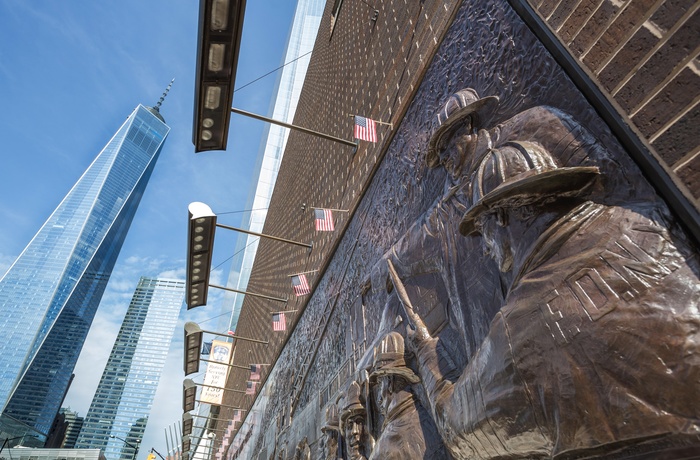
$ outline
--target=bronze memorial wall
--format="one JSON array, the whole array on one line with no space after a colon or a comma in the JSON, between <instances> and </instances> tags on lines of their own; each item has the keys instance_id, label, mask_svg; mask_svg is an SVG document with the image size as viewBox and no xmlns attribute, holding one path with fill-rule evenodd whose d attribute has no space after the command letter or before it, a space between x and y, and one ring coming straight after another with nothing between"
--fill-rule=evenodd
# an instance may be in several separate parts
<instances>
[{"instance_id":1,"label":"bronze memorial wall","mask_svg":"<svg viewBox=\"0 0 700 460\"><path fill-rule=\"evenodd\" d=\"M506 0L469 2L336 0L328 2L294 123L348 139L354 113L393 124L392 128L380 126L377 144L360 141L358 150L291 133L263 233L314 243L313 251L261 241L249 285L251 291L272 294L287 291L292 298L285 307L246 297L236 334L269 340L270 345L236 342L234 364L264 363L262 378L253 395L244 395L248 372L232 370L219 418L230 421L234 406L247 410L231 435L217 440L216 453L219 459L367 459L700 458L700 263L697 244L604 121L541 42ZM312 207L338 208L335 232L314 232ZM312 286L310 295L293 297L288 276L306 271ZM272 331L271 312L286 311L287 331Z\"/></svg>"}]
</instances>

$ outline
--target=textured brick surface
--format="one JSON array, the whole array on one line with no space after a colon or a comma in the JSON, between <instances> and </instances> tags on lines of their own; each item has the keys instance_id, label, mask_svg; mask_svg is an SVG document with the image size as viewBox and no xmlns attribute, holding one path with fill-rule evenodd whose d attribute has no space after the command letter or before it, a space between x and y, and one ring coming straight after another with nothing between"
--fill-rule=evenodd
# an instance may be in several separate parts
<instances>
[{"instance_id":1,"label":"textured brick surface","mask_svg":"<svg viewBox=\"0 0 700 460\"><path fill-rule=\"evenodd\" d=\"M268 347L238 341L234 361L239 366L258 362L275 364L264 370L264 385L255 399L233 391L225 393L224 404L251 409L244 425L238 431L235 442L243 445L239 458L271 457L285 451L283 458L292 458L296 443L305 436L315 450L324 404L337 398L377 338L386 299L386 278L376 264L445 190L445 171L428 169L424 158L435 112L451 93L469 86L482 95L499 96L500 102L493 125L533 106L545 106L568 113L597 136L604 148L595 159L604 172L603 185L613 203L651 202L659 199L606 125L505 0L462 2L389 0L376 4L381 10L376 24L370 23L371 11L364 2L345 0L332 38L329 33L330 2L326 8L294 122L340 137L351 138L352 128L351 112L394 123L394 130L380 126L378 144L361 143L354 155L352 149L298 133L291 132L263 232L300 241L314 241L313 251L265 240L260 242L248 289L253 292L291 296L287 306L247 296L236 331L239 335L270 339ZM464 365L482 341L499 306L496 286L490 282L497 269L484 255L477 238L463 238L459 250L470 251L469 266L460 266L457 270L472 270L475 265L485 274L483 283L453 287L473 303L459 307L463 322L450 316L444 338L457 365ZM350 210L336 215L336 233L318 233L313 230L311 205ZM307 271L314 290L310 296L293 297L288 274ZM286 309L289 333L271 332L271 312ZM228 387L241 391L249 374L236 369L229 378ZM454 328L467 329L463 338L448 335ZM231 418L231 411L222 407L222 419ZM583 159L566 159L566 164Z\"/></svg>"},{"instance_id":2,"label":"textured brick surface","mask_svg":"<svg viewBox=\"0 0 700 460\"><path fill-rule=\"evenodd\" d=\"M661 84L677 64L688 56L691 51L700 46L700 10L682 27L648 61L620 91L614 98L625 110L633 111L648 93Z\"/></svg>"},{"instance_id":3,"label":"textured brick surface","mask_svg":"<svg viewBox=\"0 0 700 460\"><path fill-rule=\"evenodd\" d=\"M375 22L371 20L374 10L364 2L344 1L331 36L330 13L333 2L327 4L295 116L295 123L341 138L352 139L353 121L349 114L358 114L385 122L398 124L459 2L438 0L415 2L392 0L376 4L380 14ZM312 287L319 283L319 272L328 261L340 232L314 232L312 207L325 207L352 211L356 207L384 152L383 147L392 134L388 126L378 126L379 143L360 142L356 153L352 148L303 134L291 132L263 233L303 242L313 241L313 250L264 239L260 241L248 288L252 292L291 298L286 305L248 295L244 301L236 331L242 337L264 338L270 342L266 346L239 340L236 345L235 363L244 366L253 363L274 363L288 334L271 330L271 313L286 310L287 330L293 330L310 296L294 297L289 275L305 271ZM245 370L230 373L228 387L234 390L225 394L225 405L247 408L254 399L242 393L249 375ZM336 228L343 229L352 215L348 212L335 212ZM299 375L300 369L286 369L281 379L291 386ZM298 333L314 336L316 322L299 326ZM338 368L344 352L335 354L329 365ZM223 418L232 416L229 410L223 414ZM263 379L270 368L263 368ZM283 405L281 400L272 403Z\"/></svg>"},{"instance_id":4,"label":"textured brick surface","mask_svg":"<svg viewBox=\"0 0 700 460\"><path fill-rule=\"evenodd\" d=\"M700 112L700 107L696 107L655 140L652 145L667 164L673 167L679 161L689 152L696 151L700 145ZM698 196L696 189L696 197Z\"/></svg>"},{"instance_id":5,"label":"textured brick surface","mask_svg":"<svg viewBox=\"0 0 700 460\"><path fill-rule=\"evenodd\" d=\"M608 98L619 106L620 116L626 117L648 147L648 154L671 171L674 162L689 155L697 144L697 137L688 126L689 115L683 116L698 95L698 57L692 55L700 44L700 10L690 10L696 7L695 0L630 0L624 1L602 0L577 0L543 1L540 7L536 1L525 0L536 10L540 17L582 67ZM678 185L680 191L696 209L700 209L700 182L690 182L671 172L662 172Z\"/></svg>"},{"instance_id":6,"label":"textured brick surface","mask_svg":"<svg viewBox=\"0 0 700 460\"><path fill-rule=\"evenodd\" d=\"M654 35L647 28L641 28L624 46L617 55L603 70L599 75L600 82L606 90L611 91L632 71L639 61L643 57L659 42L659 38Z\"/></svg>"},{"instance_id":7,"label":"textured brick surface","mask_svg":"<svg viewBox=\"0 0 700 460\"><path fill-rule=\"evenodd\" d=\"M700 198L700 193L698 190L697 185L700 181L700 155L698 155L691 161L678 171L678 175L688 189L692 190L696 198Z\"/></svg>"},{"instance_id":8,"label":"textured brick surface","mask_svg":"<svg viewBox=\"0 0 700 460\"><path fill-rule=\"evenodd\" d=\"M648 10L654 6L655 0L631 0L626 8L618 14L592 48L584 60L585 65L596 74L602 62L606 60L621 43L625 43L629 38L629 34L633 31L641 27Z\"/></svg>"},{"instance_id":9,"label":"textured brick surface","mask_svg":"<svg viewBox=\"0 0 700 460\"><path fill-rule=\"evenodd\" d=\"M580 2L561 26L558 31L558 35L562 42L568 45L575 39L604 0L581 0ZM552 27L555 31L557 29Z\"/></svg>"},{"instance_id":10,"label":"textured brick surface","mask_svg":"<svg viewBox=\"0 0 700 460\"><path fill-rule=\"evenodd\" d=\"M646 137L651 137L660 129L674 119L678 114L682 112L695 97L700 96L700 76L691 70L686 68L672 81L636 115L631 119L635 124Z\"/></svg>"},{"instance_id":11,"label":"textured brick surface","mask_svg":"<svg viewBox=\"0 0 700 460\"><path fill-rule=\"evenodd\" d=\"M604 32L620 8L614 3L608 0L604 0L590 18L585 25L573 40L570 45L570 49L576 56L580 56L590 49L596 43L598 36Z\"/></svg>"},{"instance_id":12,"label":"textured brick surface","mask_svg":"<svg viewBox=\"0 0 700 460\"><path fill-rule=\"evenodd\" d=\"M673 27L681 18L696 2L693 0L666 0L654 14L651 19L653 23L663 31L667 31Z\"/></svg>"},{"instance_id":13,"label":"textured brick surface","mask_svg":"<svg viewBox=\"0 0 700 460\"><path fill-rule=\"evenodd\" d=\"M558 30L562 25L569 17L572 13L579 5L581 2L581 0L562 0L558 5L554 11L548 16L548 22L554 30Z\"/></svg>"}]
</instances>

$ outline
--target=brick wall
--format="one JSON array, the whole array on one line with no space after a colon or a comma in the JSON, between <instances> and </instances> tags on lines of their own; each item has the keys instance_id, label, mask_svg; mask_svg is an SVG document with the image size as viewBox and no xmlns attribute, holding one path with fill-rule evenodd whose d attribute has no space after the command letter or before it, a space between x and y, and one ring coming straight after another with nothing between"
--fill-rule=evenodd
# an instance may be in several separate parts
<instances>
[{"instance_id":1,"label":"brick wall","mask_svg":"<svg viewBox=\"0 0 700 460\"><path fill-rule=\"evenodd\" d=\"M377 145L361 141L357 150L299 133L291 132L263 233L314 244L313 251L268 240L261 241L248 287L251 292L290 297L287 306L253 297L245 298L236 333L270 341L267 347L240 341L236 345L234 364L265 363L263 382L254 398L241 394L250 373L236 369L230 374L220 419L231 419L231 406L249 410L232 443L224 446L230 458L268 458L273 453L291 459L297 442L306 437L315 453L324 404L335 400L351 378L356 378L382 325L387 282L376 268L382 258L444 191L445 171L427 169L425 155L434 113L453 92L469 86L483 96L498 96L501 102L493 122L505 120L533 106L546 106L568 113L596 136L606 151L597 164L606 172L605 189L611 203L650 202L660 200L612 132L545 48L505 0L481 0L476 2L397 0L382 1L344 0L330 36L330 14L335 2L328 2L295 117L296 124L350 140L354 113L393 123L393 130L381 125ZM468 333L447 339L454 347L453 359L462 366L480 345L499 306L495 293L497 268L485 256L477 239L460 238L460 249L469 252L469 265L456 268L457 289L470 303L449 309L463 309L464 322L445 329L466 329ZM314 232L312 206L348 210L336 213L336 232ZM289 275L306 271L313 289L311 296L293 297ZM272 332L271 312L287 309L288 332ZM479 282L467 282L474 272L478 266ZM380 9L377 20L373 22L374 10L368 3Z\"/></svg>"},{"instance_id":2,"label":"brick wall","mask_svg":"<svg viewBox=\"0 0 700 460\"><path fill-rule=\"evenodd\" d=\"M700 209L700 132L697 127L700 122L700 4L693 0L529 0L530 4L596 83L647 144L651 152L695 206Z\"/></svg>"},{"instance_id":3,"label":"brick wall","mask_svg":"<svg viewBox=\"0 0 700 460\"><path fill-rule=\"evenodd\" d=\"M274 363L289 333L271 331L271 312L286 310L287 329L292 330L305 308L308 296L294 298L289 275L305 271L314 289L345 227L352 217L394 133L388 126L379 125L377 144L360 141L356 153L351 147L303 134L291 132L263 233L303 242L313 241L313 250L262 239L247 290L254 292L291 298L287 305L252 297L245 298L236 332L243 337L263 338L270 341L267 347L240 340L236 345L234 363L244 366L253 363ZM353 138L353 113L398 126L460 1L426 0L421 2L402 0L375 2L378 13L374 21L374 8L360 0L343 0L331 35L330 18L334 2L328 2L321 24L295 117L295 124L349 140ZM242 394L249 372L233 371L229 379L224 405L248 408L254 399ZM325 329L322 319L299 328L307 336L319 338L309 340L309 346L298 350L299 366L309 363ZM335 213L336 232L320 233L314 231L312 207L332 208L347 211ZM308 368L299 367L282 371L281 379L291 387L296 383L301 391ZM265 425L276 426L285 413L280 412L275 420L265 419ZM294 409L286 408L286 416L298 406L299 393L293 393ZM221 418L232 418L232 410L222 407ZM271 404L285 406L282 400L274 400ZM271 369L269 365L264 369L263 380ZM285 392L278 394L285 399L290 396Z\"/></svg>"}]
</instances>

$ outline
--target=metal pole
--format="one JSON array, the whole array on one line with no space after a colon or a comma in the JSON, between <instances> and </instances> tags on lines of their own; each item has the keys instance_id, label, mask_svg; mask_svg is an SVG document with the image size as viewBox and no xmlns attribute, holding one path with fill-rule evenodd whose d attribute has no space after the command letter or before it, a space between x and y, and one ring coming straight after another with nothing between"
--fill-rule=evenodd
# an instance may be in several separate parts
<instances>
[{"instance_id":1,"label":"metal pole","mask_svg":"<svg viewBox=\"0 0 700 460\"><path fill-rule=\"evenodd\" d=\"M235 335L224 334L212 331L208 331L199 329L201 330L198 332L211 334L225 337L229 337L251 342L264 344L268 344L268 341L264 341L250 338L242 337Z\"/></svg>"},{"instance_id":2,"label":"metal pole","mask_svg":"<svg viewBox=\"0 0 700 460\"><path fill-rule=\"evenodd\" d=\"M312 244L303 243L295 241L273 236L263 234L230 226L224 225L216 222L216 226L219 227L252 235L292 244L300 246L305 247L311 250L313 246Z\"/></svg>"},{"instance_id":3,"label":"metal pole","mask_svg":"<svg viewBox=\"0 0 700 460\"><path fill-rule=\"evenodd\" d=\"M218 389L226 391L230 391L235 392L244 393L246 392L242 390L228 389L223 387L219 387L200 383L195 384L198 386L207 387Z\"/></svg>"},{"instance_id":4,"label":"metal pole","mask_svg":"<svg viewBox=\"0 0 700 460\"><path fill-rule=\"evenodd\" d=\"M205 418L210 420L219 421L227 421L228 419L209 418L208 416L204 416L192 414L189 414L193 417L201 418ZM243 410L241 409L235 408L238 410Z\"/></svg>"},{"instance_id":5,"label":"metal pole","mask_svg":"<svg viewBox=\"0 0 700 460\"><path fill-rule=\"evenodd\" d=\"M372 120L377 124L389 126L393 131L393 123L389 123L376 120ZM348 114L350 118L351 117L353 118L358 115ZM365 118L369 118L367 117L362 117Z\"/></svg>"},{"instance_id":6,"label":"metal pole","mask_svg":"<svg viewBox=\"0 0 700 460\"><path fill-rule=\"evenodd\" d=\"M179 440L177 444L176 445L176 451L177 459L180 460L182 459L182 449L181 451L182 443L182 430L181 421L177 421L175 427L175 433L176 437L176 441L179 434Z\"/></svg>"},{"instance_id":7,"label":"metal pole","mask_svg":"<svg viewBox=\"0 0 700 460\"><path fill-rule=\"evenodd\" d=\"M168 436L168 429L171 427L169 426L165 428L164 429L166 445L166 451L168 456L170 457L171 455L171 450L169 441Z\"/></svg>"},{"instance_id":8,"label":"metal pole","mask_svg":"<svg viewBox=\"0 0 700 460\"><path fill-rule=\"evenodd\" d=\"M349 210L345 209L326 208L318 207L311 206L311 209L318 210L328 210L338 212L349 212Z\"/></svg>"},{"instance_id":9,"label":"metal pole","mask_svg":"<svg viewBox=\"0 0 700 460\"><path fill-rule=\"evenodd\" d=\"M231 108L231 112L235 113L271 123L319 137L353 147L357 150L357 143L325 134L306 128L286 123L235 108Z\"/></svg>"},{"instance_id":10,"label":"metal pole","mask_svg":"<svg viewBox=\"0 0 700 460\"><path fill-rule=\"evenodd\" d=\"M218 406L227 408L238 409L237 407L221 404L217 404ZM200 400L196 400L195 398L195 402L197 402L207 404L212 404L212 403ZM231 391L241 393L245 393L245 391L239 390L228 390L228 389L225 391Z\"/></svg>"},{"instance_id":11,"label":"metal pole","mask_svg":"<svg viewBox=\"0 0 700 460\"><path fill-rule=\"evenodd\" d=\"M251 368L248 366L242 366L234 364L227 364L222 362L204 359L200 359L200 361L210 363L221 364L225 365L229 367L234 367L236 368L249 370Z\"/></svg>"},{"instance_id":12,"label":"metal pole","mask_svg":"<svg viewBox=\"0 0 700 460\"><path fill-rule=\"evenodd\" d=\"M309 271L300 272L296 273L287 275L288 277L292 277L297 276L302 274L306 274L318 272L318 270L311 270Z\"/></svg>"},{"instance_id":13,"label":"metal pole","mask_svg":"<svg viewBox=\"0 0 700 460\"><path fill-rule=\"evenodd\" d=\"M286 303L289 300L286 298L278 298L261 294L244 291L212 284L209 284L209 287L211 287L237 293L264 298L267 299Z\"/></svg>"},{"instance_id":14,"label":"metal pole","mask_svg":"<svg viewBox=\"0 0 700 460\"><path fill-rule=\"evenodd\" d=\"M115 435L110 435L111 438L114 438L122 441L128 446L135 450L134 451L132 458L134 460L136 460L140 443L138 440L136 445L131 444L130 442L125 439L122 438Z\"/></svg>"}]
</instances>

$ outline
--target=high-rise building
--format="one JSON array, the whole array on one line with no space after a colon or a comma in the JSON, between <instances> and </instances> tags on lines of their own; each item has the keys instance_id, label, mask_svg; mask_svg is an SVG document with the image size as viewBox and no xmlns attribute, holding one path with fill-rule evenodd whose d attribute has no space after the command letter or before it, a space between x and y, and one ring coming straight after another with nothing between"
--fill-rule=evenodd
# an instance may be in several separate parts
<instances>
[{"instance_id":1,"label":"high-rise building","mask_svg":"<svg viewBox=\"0 0 700 460\"><path fill-rule=\"evenodd\" d=\"M77 440L77 437L81 429L84 422L84 418L78 415L78 413L67 408L67 409L62 408L61 411L64 415L67 426L62 447L65 448L74 448Z\"/></svg>"},{"instance_id":2,"label":"high-rise building","mask_svg":"<svg viewBox=\"0 0 700 460\"><path fill-rule=\"evenodd\" d=\"M271 118L288 123L292 123L310 59L325 6L326 0L299 0L294 14L283 62L288 64L283 67L279 76L276 87L276 93L272 99L270 110ZM242 224L243 227L255 232L262 231L289 133L289 129L276 125L268 125L261 144L256 163L258 180L251 189L245 209L251 210ZM250 275L258 246L259 237L243 234L239 235L227 285L235 289L245 291ZM232 312L230 323L224 326L234 330L244 297L242 294L231 294L227 292L225 296L224 309Z\"/></svg>"},{"instance_id":3,"label":"high-rise building","mask_svg":"<svg viewBox=\"0 0 700 460\"><path fill-rule=\"evenodd\" d=\"M76 443L76 448L102 449L107 460L128 459L134 458L134 447L141 442L180 311L184 299L185 281L141 277L111 352Z\"/></svg>"},{"instance_id":4,"label":"high-rise building","mask_svg":"<svg viewBox=\"0 0 700 460\"><path fill-rule=\"evenodd\" d=\"M69 387L72 372L131 223L170 129L158 111L166 92L155 107L137 106L23 251L0 281L0 418L0 436L10 438L25 436L23 443L27 445L27 436L38 439L34 444L42 445Z\"/></svg>"}]
</instances>

